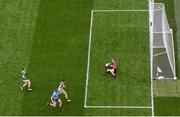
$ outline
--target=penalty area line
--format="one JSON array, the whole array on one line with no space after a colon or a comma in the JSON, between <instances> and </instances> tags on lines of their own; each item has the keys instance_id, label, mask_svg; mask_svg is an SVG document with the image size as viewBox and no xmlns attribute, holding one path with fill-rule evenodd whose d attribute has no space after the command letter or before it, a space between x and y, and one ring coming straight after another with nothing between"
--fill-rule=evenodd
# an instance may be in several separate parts
<instances>
[{"instance_id":1,"label":"penalty area line","mask_svg":"<svg viewBox=\"0 0 180 117\"><path fill-rule=\"evenodd\" d=\"M129 109L127 108L132 109L130 108L134 109L132 108L143 109L152 109L152 107L150 106L85 106L85 108L122 108Z\"/></svg>"}]
</instances>

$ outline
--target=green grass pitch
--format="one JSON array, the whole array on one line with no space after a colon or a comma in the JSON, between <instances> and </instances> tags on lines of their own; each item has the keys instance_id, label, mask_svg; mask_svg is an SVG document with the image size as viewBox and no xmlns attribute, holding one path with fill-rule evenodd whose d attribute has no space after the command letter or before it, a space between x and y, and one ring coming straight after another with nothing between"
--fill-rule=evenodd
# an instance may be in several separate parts
<instances>
[{"instance_id":1,"label":"green grass pitch","mask_svg":"<svg viewBox=\"0 0 180 117\"><path fill-rule=\"evenodd\" d=\"M125 12L121 11L117 12L110 12L104 11L106 12L94 12L92 17L93 17L92 33L91 46L91 57L89 68L89 82L88 89L87 104L92 106L96 105L101 106L103 105L108 106L151 106L151 102L150 77L149 70L150 72L149 59L149 50L148 27L148 11L142 12L133 11L129 12ZM117 59L119 67L117 72L118 72L117 77L113 79L110 75L105 74L105 63L110 61L113 57Z\"/></svg>"},{"instance_id":2,"label":"green grass pitch","mask_svg":"<svg viewBox=\"0 0 180 117\"><path fill-rule=\"evenodd\" d=\"M0 115L37 115L44 116L67 115L82 115L80 116L97 115L109 116L116 115L132 115L151 116L152 112L151 108L84 108L84 102L85 98L87 63L91 16L91 10L148 10L148 0L52 0L0 0L0 101ZM91 49L88 80L87 106L140 106L151 107L151 86L150 75L149 38L148 11L135 11L131 12L94 12L93 15L91 42ZM53 109L45 104L49 101L54 89L57 88L59 81L66 78L66 89L72 101L71 103L66 103L65 98L61 96L64 111L59 112L57 108ZM20 91L20 87L22 83L20 71L26 65L32 84L33 91ZM105 63L110 61L113 56L117 60L119 67L116 79L104 73L104 67ZM158 104L162 103L157 101Z\"/></svg>"}]
</instances>

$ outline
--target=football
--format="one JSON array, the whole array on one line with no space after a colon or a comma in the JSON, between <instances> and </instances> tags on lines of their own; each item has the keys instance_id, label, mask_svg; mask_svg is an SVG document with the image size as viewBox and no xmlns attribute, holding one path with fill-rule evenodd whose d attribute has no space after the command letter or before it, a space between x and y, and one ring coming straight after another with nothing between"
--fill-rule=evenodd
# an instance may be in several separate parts
<instances>
[{"instance_id":1,"label":"football","mask_svg":"<svg viewBox=\"0 0 180 117\"><path fill-rule=\"evenodd\" d=\"M106 63L105 66L108 67L109 65L109 63Z\"/></svg>"}]
</instances>

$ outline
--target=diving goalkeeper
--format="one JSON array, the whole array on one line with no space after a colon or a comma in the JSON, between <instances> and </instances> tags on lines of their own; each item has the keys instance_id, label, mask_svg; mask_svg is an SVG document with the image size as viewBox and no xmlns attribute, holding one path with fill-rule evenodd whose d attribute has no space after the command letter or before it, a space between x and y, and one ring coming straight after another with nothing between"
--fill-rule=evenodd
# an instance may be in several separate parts
<instances>
[{"instance_id":1,"label":"diving goalkeeper","mask_svg":"<svg viewBox=\"0 0 180 117\"><path fill-rule=\"evenodd\" d=\"M115 60L116 59L112 59L111 63L106 63L106 65L105 65L107 69L106 68L106 73L109 73L115 77L116 77L117 69L117 64Z\"/></svg>"}]
</instances>

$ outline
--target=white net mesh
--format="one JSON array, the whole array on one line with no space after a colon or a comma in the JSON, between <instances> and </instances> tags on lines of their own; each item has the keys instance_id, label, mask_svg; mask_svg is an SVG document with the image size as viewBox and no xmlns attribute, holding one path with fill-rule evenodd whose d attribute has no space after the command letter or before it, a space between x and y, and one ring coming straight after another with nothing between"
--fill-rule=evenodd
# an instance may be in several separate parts
<instances>
[{"instance_id":1,"label":"white net mesh","mask_svg":"<svg viewBox=\"0 0 180 117\"><path fill-rule=\"evenodd\" d=\"M158 72L157 68L161 69L164 78L172 79L173 77L174 79L176 78L175 69L175 63L174 50L173 35L172 28L171 30L167 19L167 18L164 4L160 3L154 3L152 4L153 12L153 33L153 78L158 78Z\"/></svg>"}]
</instances>

